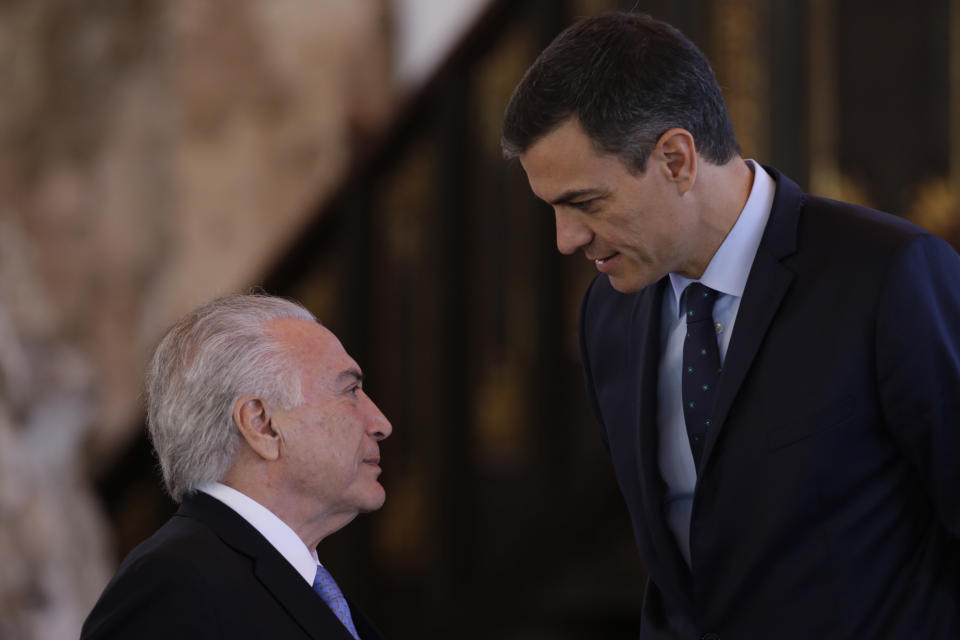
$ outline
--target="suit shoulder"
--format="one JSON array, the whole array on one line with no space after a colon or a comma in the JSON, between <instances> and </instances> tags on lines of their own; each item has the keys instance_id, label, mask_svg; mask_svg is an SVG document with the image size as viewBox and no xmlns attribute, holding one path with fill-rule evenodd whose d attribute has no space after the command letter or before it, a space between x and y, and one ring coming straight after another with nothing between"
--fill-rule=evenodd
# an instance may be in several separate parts
<instances>
[{"instance_id":1,"label":"suit shoulder","mask_svg":"<svg viewBox=\"0 0 960 640\"><path fill-rule=\"evenodd\" d=\"M121 565L117 574L133 570L142 565L155 566L158 570L163 564L163 569L169 571L198 571L205 567L220 563L224 555L235 555L209 527L192 519L175 515L151 536L141 543L130 552Z\"/></svg>"},{"instance_id":2,"label":"suit shoulder","mask_svg":"<svg viewBox=\"0 0 960 640\"><path fill-rule=\"evenodd\" d=\"M954 250L944 240L907 220L891 214L856 205L808 195L798 225L798 262L813 270L838 267L848 272L850 277L859 278L872 274L871 279L882 273L903 254L910 252L912 247L921 245L940 249L949 253Z\"/></svg>"},{"instance_id":3,"label":"suit shoulder","mask_svg":"<svg viewBox=\"0 0 960 640\"><path fill-rule=\"evenodd\" d=\"M82 638L135 637L197 637L217 627L215 610L207 601L207 594L214 592L218 563L222 562L226 549L213 532L192 520L175 516L154 534L131 551L124 560L97 602L83 626Z\"/></svg>"},{"instance_id":4,"label":"suit shoulder","mask_svg":"<svg viewBox=\"0 0 960 640\"><path fill-rule=\"evenodd\" d=\"M863 240L896 245L908 244L918 237L931 236L930 232L899 216L863 206L810 195L806 195L802 223L820 232L829 232L846 239L851 235Z\"/></svg>"}]
</instances>

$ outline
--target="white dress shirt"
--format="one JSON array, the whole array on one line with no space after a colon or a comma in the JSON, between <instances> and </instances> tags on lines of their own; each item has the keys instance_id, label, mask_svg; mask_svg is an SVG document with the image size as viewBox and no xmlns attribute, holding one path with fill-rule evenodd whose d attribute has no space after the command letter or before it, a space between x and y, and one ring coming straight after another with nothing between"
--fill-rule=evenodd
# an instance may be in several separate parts
<instances>
[{"instance_id":1,"label":"white dress shirt","mask_svg":"<svg viewBox=\"0 0 960 640\"><path fill-rule=\"evenodd\" d=\"M671 272L669 276L671 286L665 288L662 303L661 328L661 352L658 381L658 424L659 434L658 463L667 488L663 506L663 514L687 564L691 563L689 533L694 491L697 476L683 415L681 378L683 345L686 332L684 290L693 280ZM711 260L699 282L718 292L713 314L718 336L718 343L721 365L725 357L748 276L771 211L775 192L775 182L761 166L752 160L745 160L755 175L748 199L735 224Z\"/></svg>"},{"instance_id":2,"label":"white dress shirt","mask_svg":"<svg viewBox=\"0 0 960 640\"><path fill-rule=\"evenodd\" d=\"M218 482L202 484L198 489L225 504L253 526L295 569L312 588L319 562L316 550L311 550L289 526L267 508L238 490Z\"/></svg>"}]
</instances>

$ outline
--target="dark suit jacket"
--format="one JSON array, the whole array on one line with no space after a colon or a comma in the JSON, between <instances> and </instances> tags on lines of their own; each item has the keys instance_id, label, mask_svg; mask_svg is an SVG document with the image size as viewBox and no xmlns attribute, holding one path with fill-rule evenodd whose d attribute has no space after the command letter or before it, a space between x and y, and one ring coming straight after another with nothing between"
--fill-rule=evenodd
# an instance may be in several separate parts
<instances>
[{"instance_id":1,"label":"dark suit jacket","mask_svg":"<svg viewBox=\"0 0 960 640\"><path fill-rule=\"evenodd\" d=\"M692 570L687 568L661 514L664 489L657 458L657 377L663 280L635 294L621 295L600 275L590 285L581 308L581 345L588 393L632 520L637 545L649 575L640 638L818 639L823 638L960 638L960 258L949 245L901 219L859 207L806 195L790 180L768 167L777 184L774 206L748 279L724 365L694 496L691 521Z\"/></svg>"},{"instance_id":2,"label":"dark suit jacket","mask_svg":"<svg viewBox=\"0 0 960 640\"><path fill-rule=\"evenodd\" d=\"M125 559L84 624L81 638L127 638L169 640L176 638L308 638L328 640L351 640L350 634L311 587L269 542L237 513L219 501L201 492L187 496L175 515L151 537L139 545ZM354 623L363 640L382 638L369 620L350 602Z\"/></svg>"}]
</instances>

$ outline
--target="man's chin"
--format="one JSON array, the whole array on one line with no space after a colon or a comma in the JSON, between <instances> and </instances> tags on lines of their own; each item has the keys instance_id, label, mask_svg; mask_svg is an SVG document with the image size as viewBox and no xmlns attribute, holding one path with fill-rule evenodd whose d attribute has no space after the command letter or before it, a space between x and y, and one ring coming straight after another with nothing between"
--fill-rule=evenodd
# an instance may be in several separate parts
<instances>
[{"instance_id":1,"label":"man's chin","mask_svg":"<svg viewBox=\"0 0 960 640\"><path fill-rule=\"evenodd\" d=\"M362 513L369 513L380 509L385 503L386 496L385 491L382 486L378 483L375 489L371 489L363 498L359 505L359 511Z\"/></svg>"}]
</instances>

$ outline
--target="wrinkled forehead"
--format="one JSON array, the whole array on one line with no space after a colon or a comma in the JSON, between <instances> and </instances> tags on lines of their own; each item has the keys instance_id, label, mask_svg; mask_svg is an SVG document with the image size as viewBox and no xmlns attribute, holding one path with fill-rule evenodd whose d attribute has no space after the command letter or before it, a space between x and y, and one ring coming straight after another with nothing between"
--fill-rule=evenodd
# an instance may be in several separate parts
<instances>
[{"instance_id":1,"label":"wrinkled forehead","mask_svg":"<svg viewBox=\"0 0 960 640\"><path fill-rule=\"evenodd\" d=\"M287 347L292 363L304 373L309 375L318 382L330 383L342 375L344 371L358 370L357 364L347 353L339 340L330 330L315 322L299 318L283 318L269 321L267 327L281 343Z\"/></svg>"},{"instance_id":2,"label":"wrinkled forehead","mask_svg":"<svg viewBox=\"0 0 960 640\"><path fill-rule=\"evenodd\" d=\"M548 202L553 202L568 192L603 188L607 187L610 180L627 172L620 159L612 155L599 153L591 140L574 118L564 122L531 145L519 158L534 194Z\"/></svg>"}]
</instances>

